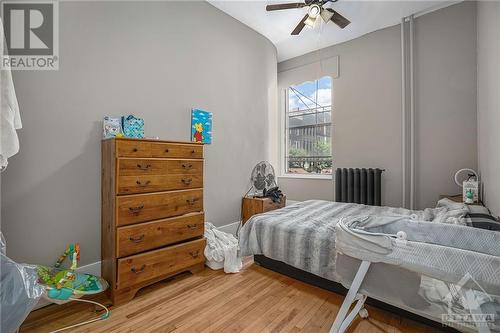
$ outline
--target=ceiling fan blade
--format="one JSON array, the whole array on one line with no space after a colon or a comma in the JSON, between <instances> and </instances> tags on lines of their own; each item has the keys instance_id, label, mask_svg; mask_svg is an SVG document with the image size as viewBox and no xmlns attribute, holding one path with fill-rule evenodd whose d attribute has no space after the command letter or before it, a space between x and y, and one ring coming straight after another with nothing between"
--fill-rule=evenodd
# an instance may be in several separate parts
<instances>
[{"instance_id":1,"label":"ceiling fan blade","mask_svg":"<svg viewBox=\"0 0 500 333\"><path fill-rule=\"evenodd\" d=\"M334 10L330 8L326 8L326 10L334 14L333 15L331 18L331 22L332 21L336 24L341 28L343 29L344 28L351 23L350 21Z\"/></svg>"},{"instance_id":2,"label":"ceiling fan blade","mask_svg":"<svg viewBox=\"0 0 500 333\"><path fill-rule=\"evenodd\" d=\"M306 20L309 16L307 13L295 28L292 32L291 35L297 35L301 32L305 25L305 22Z\"/></svg>"},{"instance_id":3,"label":"ceiling fan blade","mask_svg":"<svg viewBox=\"0 0 500 333\"><path fill-rule=\"evenodd\" d=\"M306 6L306 4L304 3L287 3L285 4L275 4L267 5L266 7L266 11L271 11L289 9L302 8Z\"/></svg>"}]
</instances>

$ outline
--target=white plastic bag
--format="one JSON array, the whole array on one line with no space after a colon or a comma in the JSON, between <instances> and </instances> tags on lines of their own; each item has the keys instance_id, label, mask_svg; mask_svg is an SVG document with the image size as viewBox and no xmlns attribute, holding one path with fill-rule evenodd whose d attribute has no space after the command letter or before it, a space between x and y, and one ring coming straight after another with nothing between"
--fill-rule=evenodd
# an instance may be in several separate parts
<instances>
[{"instance_id":1,"label":"white plastic bag","mask_svg":"<svg viewBox=\"0 0 500 333\"><path fill-rule=\"evenodd\" d=\"M17 264L5 255L6 245L2 234L0 231L0 332L4 333L15 333L29 313L35 306L42 295L44 290L42 286L38 283L38 277L35 266L21 264Z\"/></svg>"},{"instance_id":2,"label":"white plastic bag","mask_svg":"<svg viewBox=\"0 0 500 333\"><path fill-rule=\"evenodd\" d=\"M204 253L207 261L207 265L213 269L217 269L223 265L225 273L237 273L242 267L242 261L238 254L239 250L238 241L233 235L218 230L212 223L206 222L205 225L205 236L207 243Z\"/></svg>"}]
</instances>

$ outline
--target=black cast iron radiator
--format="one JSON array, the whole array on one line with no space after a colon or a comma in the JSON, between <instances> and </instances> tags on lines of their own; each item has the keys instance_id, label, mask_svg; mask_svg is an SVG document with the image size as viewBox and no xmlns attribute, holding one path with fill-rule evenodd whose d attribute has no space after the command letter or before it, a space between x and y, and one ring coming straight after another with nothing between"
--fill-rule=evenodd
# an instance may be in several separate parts
<instances>
[{"instance_id":1,"label":"black cast iron radiator","mask_svg":"<svg viewBox=\"0 0 500 333\"><path fill-rule=\"evenodd\" d=\"M353 203L357 203L369 205L380 206L381 204L381 175L384 170L376 168L377 169L367 168L337 168L335 175L335 197L337 202Z\"/></svg>"}]
</instances>

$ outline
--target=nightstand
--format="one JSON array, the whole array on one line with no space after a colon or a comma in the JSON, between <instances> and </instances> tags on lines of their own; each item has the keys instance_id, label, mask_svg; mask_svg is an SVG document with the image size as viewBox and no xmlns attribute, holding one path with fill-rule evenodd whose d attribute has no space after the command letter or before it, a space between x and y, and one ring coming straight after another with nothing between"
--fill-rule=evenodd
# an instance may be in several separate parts
<instances>
[{"instance_id":1,"label":"nightstand","mask_svg":"<svg viewBox=\"0 0 500 333\"><path fill-rule=\"evenodd\" d=\"M457 195L440 195L440 199L446 198L452 201L459 203L464 203L463 198L461 194ZM484 204L479 200L480 201L472 204L467 204L470 205L477 205L484 206Z\"/></svg>"},{"instance_id":2,"label":"nightstand","mask_svg":"<svg viewBox=\"0 0 500 333\"><path fill-rule=\"evenodd\" d=\"M286 196L283 196L280 203L274 203L271 199L266 197L262 198L258 197L243 197L242 202L242 222L243 224L253 215L270 211L284 207L286 203Z\"/></svg>"}]
</instances>

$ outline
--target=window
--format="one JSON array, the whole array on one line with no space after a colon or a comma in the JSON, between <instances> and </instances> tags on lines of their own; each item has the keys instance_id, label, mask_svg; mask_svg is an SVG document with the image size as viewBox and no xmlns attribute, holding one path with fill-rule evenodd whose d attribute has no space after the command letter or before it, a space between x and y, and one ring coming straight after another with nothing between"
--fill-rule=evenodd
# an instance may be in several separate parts
<instances>
[{"instance_id":1,"label":"window","mask_svg":"<svg viewBox=\"0 0 500 333\"><path fill-rule=\"evenodd\" d=\"M324 77L318 80L306 82L298 85L291 86L286 90L285 129L284 170L286 174L315 175L319 174L332 175L331 123L332 99L332 77Z\"/></svg>"}]
</instances>

